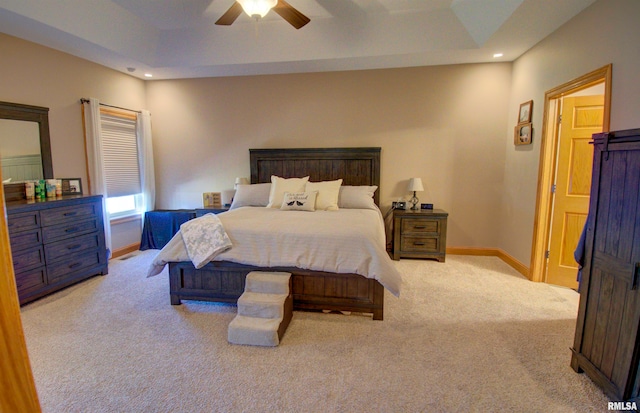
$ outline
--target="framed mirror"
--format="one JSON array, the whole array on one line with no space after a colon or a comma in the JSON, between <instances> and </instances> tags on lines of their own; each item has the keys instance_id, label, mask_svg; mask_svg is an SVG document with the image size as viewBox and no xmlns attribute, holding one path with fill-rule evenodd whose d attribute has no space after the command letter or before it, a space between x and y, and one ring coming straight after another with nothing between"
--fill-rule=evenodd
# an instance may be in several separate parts
<instances>
[{"instance_id":1,"label":"framed mirror","mask_svg":"<svg viewBox=\"0 0 640 413\"><path fill-rule=\"evenodd\" d=\"M2 165L2 176L5 192L5 197L7 201L15 200L24 198L24 180L39 179L54 179L51 152L48 114L49 108L5 102L0 102L0 161Z\"/></svg>"}]
</instances>

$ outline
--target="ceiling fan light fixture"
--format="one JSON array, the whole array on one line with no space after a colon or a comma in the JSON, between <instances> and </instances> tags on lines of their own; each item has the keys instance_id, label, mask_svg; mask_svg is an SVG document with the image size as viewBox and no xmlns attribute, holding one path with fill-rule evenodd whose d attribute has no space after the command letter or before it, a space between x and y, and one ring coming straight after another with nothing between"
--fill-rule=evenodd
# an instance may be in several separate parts
<instances>
[{"instance_id":1,"label":"ceiling fan light fixture","mask_svg":"<svg viewBox=\"0 0 640 413\"><path fill-rule=\"evenodd\" d=\"M271 9L277 5L278 0L236 0L242 7L246 14L247 14L251 17L258 19L259 18L263 18Z\"/></svg>"}]
</instances>

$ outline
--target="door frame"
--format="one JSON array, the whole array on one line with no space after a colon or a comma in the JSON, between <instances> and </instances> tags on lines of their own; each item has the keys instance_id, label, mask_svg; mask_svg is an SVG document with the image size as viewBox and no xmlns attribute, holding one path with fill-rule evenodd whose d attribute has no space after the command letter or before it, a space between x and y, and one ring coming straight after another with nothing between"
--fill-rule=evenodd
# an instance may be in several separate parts
<instances>
[{"instance_id":1,"label":"door frame","mask_svg":"<svg viewBox=\"0 0 640 413\"><path fill-rule=\"evenodd\" d=\"M11 411L40 412L41 410L29 358L23 330L9 238L4 190L4 184L0 188L1 215L0 219L0 273L0 336L0 357L3 361L0 365L0 412Z\"/></svg>"},{"instance_id":2,"label":"door frame","mask_svg":"<svg viewBox=\"0 0 640 413\"><path fill-rule=\"evenodd\" d=\"M536 202L532 248L529 276L530 280L542 283L546 277L546 252L549 242L553 196L551 190L552 185L555 181L555 169L559 136L557 132L557 123L555 118L557 101L565 96L599 83L604 83L604 95L603 132L608 132L610 125L610 116L612 65L610 64L545 92L545 100L543 116Z\"/></svg>"}]
</instances>

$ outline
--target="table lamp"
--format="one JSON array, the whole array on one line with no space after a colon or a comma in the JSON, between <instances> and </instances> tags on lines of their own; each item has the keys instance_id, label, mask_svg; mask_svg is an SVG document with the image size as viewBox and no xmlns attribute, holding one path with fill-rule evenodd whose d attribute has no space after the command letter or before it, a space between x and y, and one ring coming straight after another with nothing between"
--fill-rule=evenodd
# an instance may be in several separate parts
<instances>
[{"instance_id":1,"label":"table lamp","mask_svg":"<svg viewBox=\"0 0 640 413\"><path fill-rule=\"evenodd\" d=\"M234 189L237 189L237 186L240 185L248 185L249 183L248 179L244 177L237 177L235 180Z\"/></svg>"},{"instance_id":2,"label":"table lamp","mask_svg":"<svg viewBox=\"0 0 640 413\"><path fill-rule=\"evenodd\" d=\"M411 210L417 210L419 209L417 205L418 205L419 200L416 195L416 191L424 191L424 190L421 178L412 178L409 180L408 191L413 191L413 197L409 200L412 204Z\"/></svg>"}]
</instances>

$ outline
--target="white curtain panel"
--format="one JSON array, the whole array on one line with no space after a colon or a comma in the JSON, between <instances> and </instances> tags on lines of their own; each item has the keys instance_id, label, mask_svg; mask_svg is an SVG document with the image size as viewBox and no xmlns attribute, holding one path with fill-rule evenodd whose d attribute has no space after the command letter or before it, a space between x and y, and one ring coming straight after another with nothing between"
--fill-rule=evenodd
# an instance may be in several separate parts
<instances>
[{"instance_id":1,"label":"white curtain panel","mask_svg":"<svg viewBox=\"0 0 640 413\"><path fill-rule=\"evenodd\" d=\"M84 115L86 140L85 139L90 187L90 193L94 195L102 195L104 228L107 253L107 258L111 258L112 244L111 239L110 218L106 206L106 199L108 195L106 189L106 183L103 165L100 112L100 104L98 99L90 97L89 102L84 102Z\"/></svg>"},{"instance_id":2,"label":"white curtain panel","mask_svg":"<svg viewBox=\"0 0 640 413\"><path fill-rule=\"evenodd\" d=\"M151 123L151 113L147 110L142 110L137 116L137 133L140 171L141 182L143 194L143 212L154 210L155 206L155 183ZM141 220L141 225L144 225L144 220Z\"/></svg>"}]
</instances>

